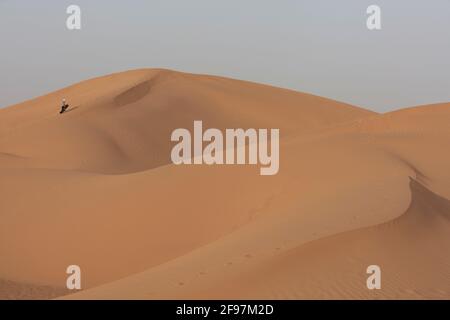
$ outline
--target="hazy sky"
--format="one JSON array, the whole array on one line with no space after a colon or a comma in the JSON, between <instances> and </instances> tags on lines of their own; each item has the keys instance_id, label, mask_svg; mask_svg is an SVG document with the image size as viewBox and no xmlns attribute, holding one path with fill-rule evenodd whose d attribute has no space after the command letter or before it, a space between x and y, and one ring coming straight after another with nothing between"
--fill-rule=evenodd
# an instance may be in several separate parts
<instances>
[{"instance_id":1,"label":"hazy sky","mask_svg":"<svg viewBox=\"0 0 450 320\"><path fill-rule=\"evenodd\" d=\"M190 72L220 75L270 84L316 94L379 111L385 111L407 106L450 101L450 0L270 0L130 0L126 1L96 0L39 0L0 0L0 106L5 106L31 98L88 78L123 70L146 67L161 67ZM69 31L66 27L66 7L71 4L78 4L82 10L82 31ZM366 9L373 3L382 8L382 31L369 31L366 26Z\"/></svg>"}]
</instances>

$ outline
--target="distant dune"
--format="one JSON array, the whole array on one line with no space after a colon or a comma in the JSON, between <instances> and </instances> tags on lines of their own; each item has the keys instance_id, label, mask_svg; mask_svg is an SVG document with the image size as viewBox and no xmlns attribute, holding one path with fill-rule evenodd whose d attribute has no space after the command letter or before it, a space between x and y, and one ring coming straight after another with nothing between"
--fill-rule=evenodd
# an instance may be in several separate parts
<instances>
[{"instance_id":1,"label":"distant dune","mask_svg":"<svg viewBox=\"0 0 450 320\"><path fill-rule=\"evenodd\" d=\"M76 299L93 298L181 299L236 298L291 299L328 298L332 299L423 298L450 299L450 287L450 161L450 104L417 107L384 114L379 114L324 98L297 92L238 80L157 69L146 69L125 72L89 80L32 100L0 110L0 285L0 298L54 298L65 294L66 266L73 264L81 266L83 291L63 297ZM201 120L208 128L280 128L280 172L273 176L260 176L255 166L174 166L170 159L170 133L177 128L192 128L193 120ZM382 290L366 289L366 267L373 263L382 267ZM59 105L63 97L70 103L68 111L60 116Z\"/></svg>"}]
</instances>

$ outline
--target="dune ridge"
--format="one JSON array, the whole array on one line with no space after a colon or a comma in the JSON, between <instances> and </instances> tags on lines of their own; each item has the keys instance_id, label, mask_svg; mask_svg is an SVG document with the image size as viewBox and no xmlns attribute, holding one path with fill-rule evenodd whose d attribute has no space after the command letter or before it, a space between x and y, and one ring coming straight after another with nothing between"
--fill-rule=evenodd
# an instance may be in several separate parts
<instances>
[{"instance_id":1,"label":"dune ridge","mask_svg":"<svg viewBox=\"0 0 450 320\"><path fill-rule=\"evenodd\" d=\"M64 298L135 298L139 299L184 298L363 298L432 298L449 299L450 293L448 246L450 175L447 169L450 158L448 149L450 104L426 106L380 114L320 97L259 84L213 76L189 74L160 69L141 69L95 78L26 102L0 110L0 255L6 259L0 266L0 284L0 292L9 292L8 298L48 298L56 296L48 288L64 287L66 266L77 263L83 271L83 291ZM254 166L174 166L170 160L170 133L177 128L191 128L194 120L201 120L209 128L280 128L280 172L275 176L261 177ZM365 269L369 263L382 265L384 281L382 290L370 291L365 288ZM66 114L58 115L58 104L64 96L71 106ZM11 283L25 283L41 289L32 290L12 289Z\"/></svg>"}]
</instances>

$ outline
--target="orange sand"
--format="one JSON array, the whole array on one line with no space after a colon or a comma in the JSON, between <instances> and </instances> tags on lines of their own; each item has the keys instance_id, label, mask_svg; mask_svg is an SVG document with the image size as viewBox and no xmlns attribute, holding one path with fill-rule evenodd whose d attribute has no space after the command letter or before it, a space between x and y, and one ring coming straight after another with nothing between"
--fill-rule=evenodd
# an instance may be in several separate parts
<instances>
[{"instance_id":1,"label":"orange sand","mask_svg":"<svg viewBox=\"0 0 450 320\"><path fill-rule=\"evenodd\" d=\"M0 110L0 298L51 298L65 294L66 266L77 263L82 269L82 291L63 297L76 299L121 298L151 299L242 298L332 298L403 298L407 299L424 298L450 299L450 291L450 161L450 104L433 105L380 114L315 96L253 83L211 76L187 74L165 70L147 69L115 74L86 81L24 103ZM170 133L177 128L191 128L194 120L201 120L209 128L280 128L280 172L274 176L261 176L256 166L174 166L170 160ZM366 267L377 263L382 269L382 290L366 289ZM58 107L63 96L71 106L66 114L59 115Z\"/></svg>"}]
</instances>

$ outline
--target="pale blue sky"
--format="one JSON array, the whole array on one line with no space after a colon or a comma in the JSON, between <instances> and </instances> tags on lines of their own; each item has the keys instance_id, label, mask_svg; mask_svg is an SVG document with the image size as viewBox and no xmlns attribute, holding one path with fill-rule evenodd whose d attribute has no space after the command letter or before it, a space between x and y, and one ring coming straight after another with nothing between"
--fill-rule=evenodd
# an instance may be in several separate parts
<instances>
[{"instance_id":1,"label":"pale blue sky","mask_svg":"<svg viewBox=\"0 0 450 320\"><path fill-rule=\"evenodd\" d=\"M382 112L407 106L450 101L450 0L308 0L225 0L146 0L113 1L109 0L39 0L0 0L0 106L5 106L31 98L88 78L123 70L145 67L160 67L184 71L219 75L265 83L320 95ZM82 31L70 31L65 28L66 9L69 4L78 4L82 10ZM366 27L366 8L373 3L382 8L382 31L369 31Z\"/></svg>"}]
</instances>

